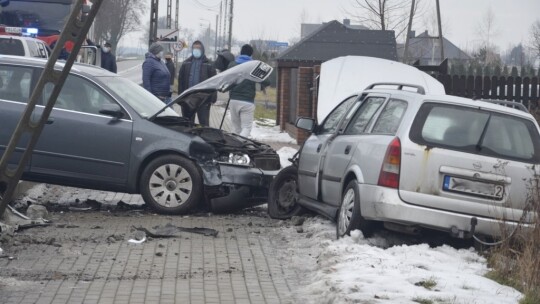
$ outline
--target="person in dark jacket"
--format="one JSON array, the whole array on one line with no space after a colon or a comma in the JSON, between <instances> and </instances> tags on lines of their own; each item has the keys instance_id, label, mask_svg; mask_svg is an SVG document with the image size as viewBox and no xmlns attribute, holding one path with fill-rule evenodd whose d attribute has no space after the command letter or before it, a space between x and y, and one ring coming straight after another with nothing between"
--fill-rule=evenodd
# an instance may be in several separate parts
<instances>
[{"instance_id":1,"label":"person in dark jacket","mask_svg":"<svg viewBox=\"0 0 540 304\"><path fill-rule=\"evenodd\" d=\"M170 73L166 66L162 61L163 55L163 47L159 44L155 43L150 46L149 51L145 56L146 58L142 66L143 72L143 87L164 102L168 103L171 97L170 84Z\"/></svg>"},{"instance_id":2,"label":"person in dark jacket","mask_svg":"<svg viewBox=\"0 0 540 304\"><path fill-rule=\"evenodd\" d=\"M192 46L192 55L184 61L180 68L178 76L178 94L180 94L189 88L216 75L216 70L205 55L204 45L199 41L195 41ZM191 117L192 121L194 121L196 111L199 123L204 126L209 126L210 109L212 104L217 100L217 94L215 93L209 95L198 108L194 109L186 105L182 105L182 115L185 117Z\"/></svg>"},{"instance_id":3,"label":"person in dark jacket","mask_svg":"<svg viewBox=\"0 0 540 304\"><path fill-rule=\"evenodd\" d=\"M170 84L171 86L174 85L174 81L176 76L175 65L173 61L173 54L171 53L167 53L165 56L165 63L170 73Z\"/></svg>"},{"instance_id":4,"label":"person in dark jacket","mask_svg":"<svg viewBox=\"0 0 540 304\"><path fill-rule=\"evenodd\" d=\"M90 39L86 39L87 44L91 46L95 46L101 50L101 67L113 73L117 73L117 67L116 58L114 54L112 53L111 49L112 45L108 42L107 42L102 46L97 45L92 41Z\"/></svg>"},{"instance_id":5,"label":"person in dark jacket","mask_svg":"<svg viewBox=\"0 0 540 304\"><path fill-rule=\"evenodd\" d=\"M254 116L255 108L256 84L255 82L248 80L244 80L230 91L230 100L231 120L233 128L232 132L248 138L251 133ZM253 48L248 44L241 47L241 55L236 58L236 60L230 63L228 68L247 62L252 60ZM262 89L269 85L269 82L265 81L260 84Z\"/></svg>"},{"instance_id":6,"label":"person in dark jacket","mask_svg":"<svg viewBox=\"0 0 540 304\"><path fill-rule=\"evenodd\" d=\"M101 49L101 67L113 73L117 73L117 69L116 58L111 49L112 45L108 42L106 42Z\"/></svg>"}]
</instances>

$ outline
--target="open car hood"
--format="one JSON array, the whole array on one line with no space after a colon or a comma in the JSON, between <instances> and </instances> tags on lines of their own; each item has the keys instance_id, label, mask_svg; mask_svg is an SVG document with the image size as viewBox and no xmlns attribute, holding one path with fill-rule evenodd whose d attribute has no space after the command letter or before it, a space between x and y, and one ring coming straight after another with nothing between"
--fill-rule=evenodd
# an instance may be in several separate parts
<instances>
[{"instance_id":1,"label":"open car hood","mask_svg":"<svg viewBox=\"0 0 540 304\"><path fill-rule=\"evenodd\" d=\"M320 76L317 112L317 121L322 122L326 117L340 102L354 94L361 92L373 83L400 83L420 86L424 88L426 94L435 95L445 95L444 86L438 81L426 73L421 71L414 67L397 62L378 58L359 56L346 56L330 60L322 64Z\"/></svg>"},{"instance_id":2,"label":"open car hood","mask_svg":"<svg viewBox=\"0 0 540 304\"><path fill-rule=\"evenodd\" d=\"M188 89L149 118L150 121L154 120L161 113L174 104L185 104L190 106L191 108L196 109L205 102L207 97L211 94L218 91L223 92L227 92L235 86L245 80L250 80L256 82L261 82L268 78L274 69L266 63L257 60L253 60L248 62L235 66Z\"/></svg>"}]
</instances>

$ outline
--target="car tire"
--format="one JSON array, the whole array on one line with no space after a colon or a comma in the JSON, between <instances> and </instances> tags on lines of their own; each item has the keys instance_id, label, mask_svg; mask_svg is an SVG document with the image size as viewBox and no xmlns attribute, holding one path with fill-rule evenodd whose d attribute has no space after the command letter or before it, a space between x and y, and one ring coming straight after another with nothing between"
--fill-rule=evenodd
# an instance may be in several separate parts
<instances>
[{"instance_id":1,"label":"car tire","mask_svg":"<svg viewBox=\"0 0 540 304\"><path fill-rule=\"evenodd\" d=\"M146 204L158 213L165 214L184 214L194 209L200 201L203 191L203 185L201 175L194 163L178 155L170 155L157 158L149 163L143 170L140 180L140 192Z\"/></svg>"},{"instance_id":2,"label":"car tire","mask_svg":"<svg viewBox=\"0 0 540 304\"><path fill-rule=\"evenodd\" d=\"M360 207L360 196L356 180L351 180L347 185L343 192L341 205L338 211L336 222L336 230L337 238L340 238L346 235L350 235L350 232L358 229L362 231L364 237L369 237L373 235L374 226L372 222L364 219L361 214Z\"/></svg>"},{"instance_id":3,"label":"car tire","mask_svg":"<svg viewBox=\"0 0 540 304\"><path fill-rule=\"evenodd\" d=\"M296 191L297 187L298 171L295 166L290 166L281 170L271 183L269 191L268 202L268 213L271 218L276 219L288 219L303 214L306 210L297 203L297 195Z\"/></svg>"}]
</instances>

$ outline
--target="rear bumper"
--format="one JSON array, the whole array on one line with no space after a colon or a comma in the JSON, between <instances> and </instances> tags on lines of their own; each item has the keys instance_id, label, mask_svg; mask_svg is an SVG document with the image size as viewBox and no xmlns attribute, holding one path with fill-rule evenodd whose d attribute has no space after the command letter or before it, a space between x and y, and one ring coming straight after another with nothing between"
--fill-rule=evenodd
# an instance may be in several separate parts
<instances>
[{"instance_id":1,"label":"rear bumper","mask_svg":"<svg viewBox=\"0 0 540 304\"><path fill-rule=\"evenodd\" d=\"M502 236L504 230L509 232L519 225L515 222L504 222L499 220L435 209L412 205L404 202L400 198L397 190L373 185L359 184L361 212L363 216L367 219L392 222L407 225L419 226L449 232L458 230L461 232L469 232L471 229L471 219L475 217L478 220L475 229L476 234L498 237ZM521 225L526 229L533 228L533 225Z\"/></svg>"},{"instance_id":2,"label":"rear bumper","mask_svg":"<svg viewBox=\"0 0 540 304\"><path fill-rule=\"evenodd\" d=\"M206 185L207 194L209 197L210 204L213 212L218 213L228 212L252 206L266 202L268 195L268 189L272 181L279 171L267 171L256 168L253 168L220 164L219 167L220 175L219 173L220 184Z\"/></svg>"}]
</instances>

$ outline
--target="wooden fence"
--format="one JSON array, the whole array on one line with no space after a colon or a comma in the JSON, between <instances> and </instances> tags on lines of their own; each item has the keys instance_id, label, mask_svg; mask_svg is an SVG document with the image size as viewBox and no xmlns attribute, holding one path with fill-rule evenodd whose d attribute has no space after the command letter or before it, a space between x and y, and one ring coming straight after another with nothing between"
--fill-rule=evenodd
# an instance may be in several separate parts
<instances>
[{"instance_id":1,"label":"wooden fence","mask_svg":"<svg viewBox=\"0 0 540 304\"><path fill-rule=\"evenodd\" d=\"M540 101L540 85L538 77L533 77L491 76L478 76L438 75L434 77L439 80L444 86L447 94L452 95L477 99L492 99L514 101L519 102L530 108L537 108Z\"/></svg>"}]
</instances>

